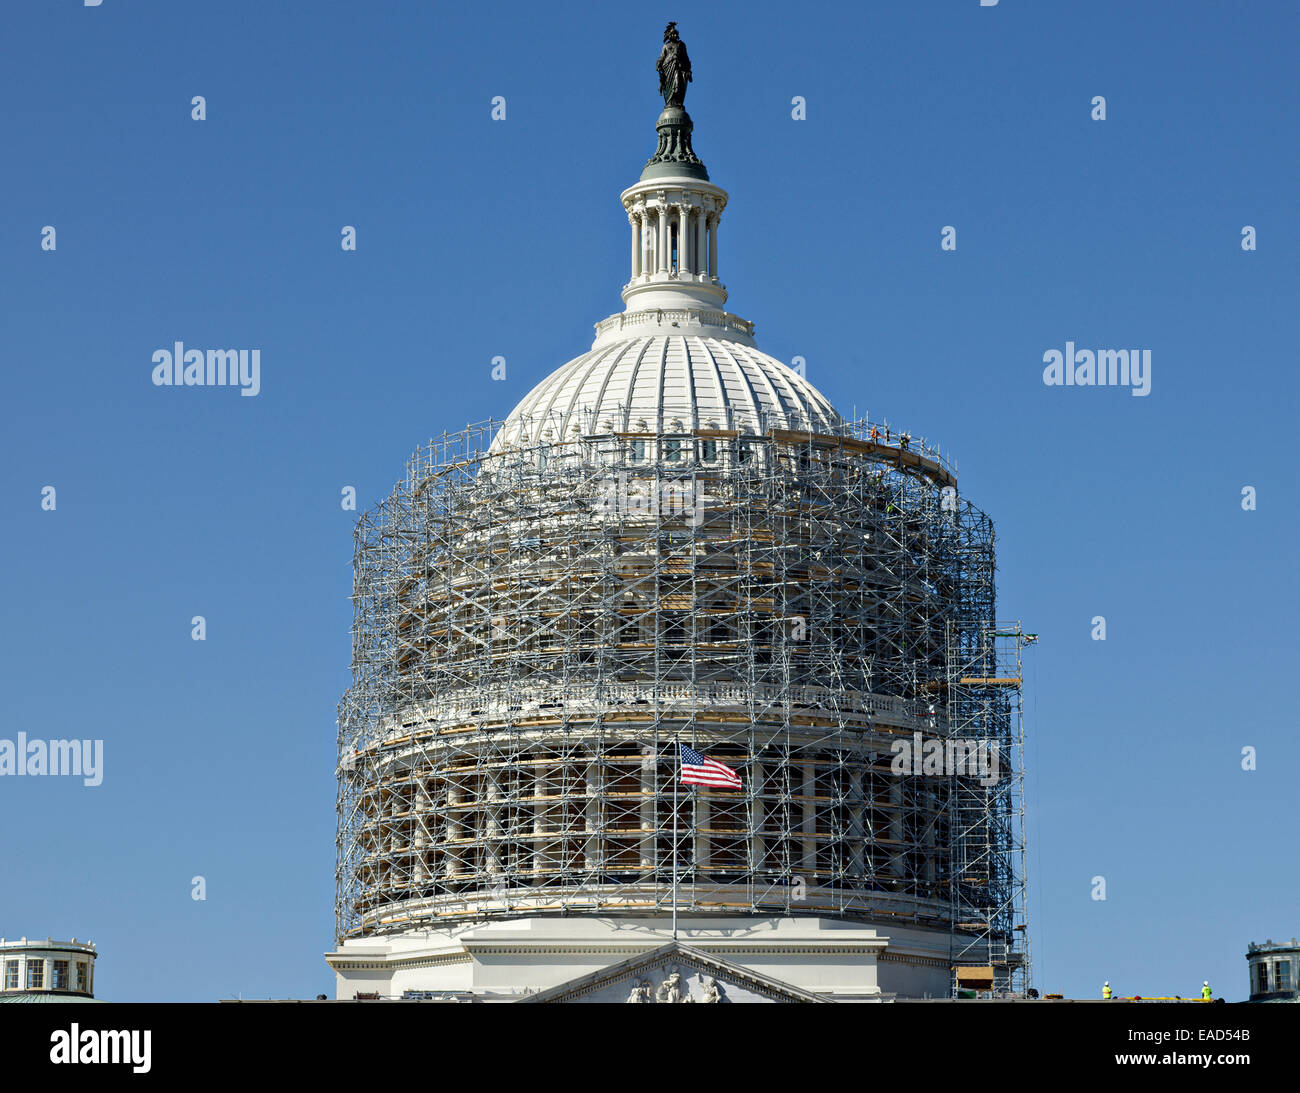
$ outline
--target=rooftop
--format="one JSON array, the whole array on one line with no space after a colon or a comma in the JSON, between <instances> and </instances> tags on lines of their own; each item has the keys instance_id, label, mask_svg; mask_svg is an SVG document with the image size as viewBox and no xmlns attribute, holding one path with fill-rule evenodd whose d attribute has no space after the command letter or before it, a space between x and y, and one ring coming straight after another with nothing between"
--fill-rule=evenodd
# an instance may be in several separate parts
<instances>
[{"instance_id":1,"label":"rooftop","mask_svg":"<svg viewBox=\"0 0 1300 1093\"><path fill-rule=\"evenodd\" d=\"M0 938L0 950L7 951L21 950L62 951L81 953L88 953L97 955L95 946L93 942L78 942L75 937L69 941L56 941L51 938L35 939L24 937L16 940Z\"/></svg>"}]
</instances>

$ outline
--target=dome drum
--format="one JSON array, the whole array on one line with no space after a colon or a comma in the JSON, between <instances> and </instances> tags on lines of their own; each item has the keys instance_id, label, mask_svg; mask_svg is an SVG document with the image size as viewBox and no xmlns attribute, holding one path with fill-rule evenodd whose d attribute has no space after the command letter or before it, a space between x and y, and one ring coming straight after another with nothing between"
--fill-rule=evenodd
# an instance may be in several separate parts
<instances>
[{"instance_id":1,"label":"dome drum","mask_svg":"<svg viewBox=\"0 0 1300 1093\"><path fill-rule=\"evenodd\" d=\"M677 736L742 772L746 793L682 795L677 820L696 834L677 862L690 886L678 901L703 913L816 913L933 924L948 922L952 881L945 807L951 785L901 781L890 773L890 743L947 728L934 703L945 687L950 632L963 613L991 611L991 592L970 560L992 546L986 518L963 502L946 512L940 482L888 461L867 442L832 435L775 431L743 437L700 431L720 445L685 468L671 435L600 434L580 440L592 458L540 460L546 442L497 446L467 460L474 438L458 435L417 455L403 484L358 530L355 682L340 710L341 926L348 935L408 928L413 922L590 908L610 913L664 907L671 868L672 768L665 748ZM630 504L609 490L659 488L666 482L689 483L690 508Z\"/></svg>"}]
</instances>

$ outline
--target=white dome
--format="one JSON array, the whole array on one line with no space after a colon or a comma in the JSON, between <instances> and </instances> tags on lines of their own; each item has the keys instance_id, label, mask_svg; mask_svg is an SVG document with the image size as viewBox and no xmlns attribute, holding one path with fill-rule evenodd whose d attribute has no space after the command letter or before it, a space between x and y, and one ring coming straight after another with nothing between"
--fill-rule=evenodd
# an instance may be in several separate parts
<instances>
[{"instance_id":1,"label":"white dome","mask_svg":"<svg viewBox=\"0 0 1300 1093\"><path fill-rule=\"evenodd\" d=\"M637 337L601 345L565 364L537 385L513 410L493 440L491 450L552 440L556 442L595 432L668 432L715 428L761 433L773 428L834 433L843 421L825 397L788 366L748 345L716 337L674 334Z\"/></svg>"}]
</instances>

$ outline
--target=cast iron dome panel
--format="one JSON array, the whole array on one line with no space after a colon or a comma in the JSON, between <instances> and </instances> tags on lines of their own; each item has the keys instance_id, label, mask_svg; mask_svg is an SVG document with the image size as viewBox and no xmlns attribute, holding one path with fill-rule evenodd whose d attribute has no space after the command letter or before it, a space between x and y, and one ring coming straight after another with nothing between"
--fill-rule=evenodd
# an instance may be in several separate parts
<instances>
[{"instance_id":1,"label":"cast iron dome panel","mask_svg":"<svg viewBox=\"0 0 1300 1093\"><path fill-rule=\"evenodd\" d=\"M597 431L650 432L715 429L761 432L774 428L834 434L844 422L826 398L796 372L755 348L713 337L671 335L633 338L589 351L564 365L538 384L512 411L492 443L492 452L546 439L532 434L542 422L556 440Z\"/></svg>"}]
</instances>

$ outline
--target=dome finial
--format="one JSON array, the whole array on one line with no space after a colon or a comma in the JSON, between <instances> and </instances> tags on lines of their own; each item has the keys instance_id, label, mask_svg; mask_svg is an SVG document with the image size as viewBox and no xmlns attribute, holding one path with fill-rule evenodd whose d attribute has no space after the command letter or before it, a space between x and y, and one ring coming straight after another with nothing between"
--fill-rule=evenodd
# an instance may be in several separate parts
<instances>
[{"instance_id":1,"label":"dome finial","mask_svg":"<svg viewBox=\"0 0 1300 1093\"><path fill-rule=\"evenodd\" d=\"M657 122L658 142L656 152L647 163L641 175L642 180L661 177L688 177L709 180L707 170L693 151L691 140L693 122L683 106L688 84L693 80L691 64L685 45L678 34L676 22L669 22L664 32L664 43L656 65L659 76L659 92L666 105Z\"/></svg>"}]
</instances>

